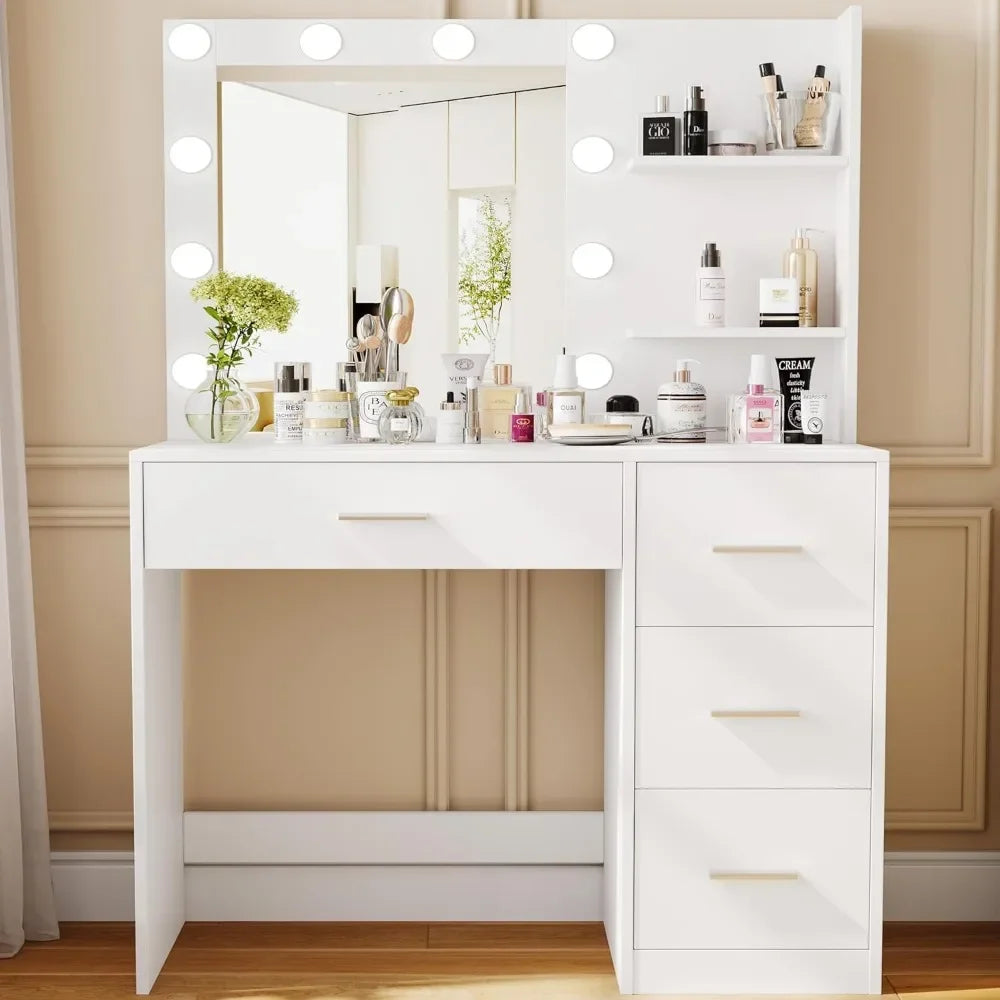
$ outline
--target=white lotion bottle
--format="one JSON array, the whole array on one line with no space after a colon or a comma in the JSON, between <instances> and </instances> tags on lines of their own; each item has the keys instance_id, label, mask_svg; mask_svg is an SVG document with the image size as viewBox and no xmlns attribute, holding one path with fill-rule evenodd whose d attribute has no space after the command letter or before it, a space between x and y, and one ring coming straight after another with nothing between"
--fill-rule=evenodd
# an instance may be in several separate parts
<instances>
[{"instance_id":1,"label":"white lotion bottle","mask_svg":"<svg viewBox=\"0 0 1000 1000\"><path fill-rule=\"evenodd\" d=\"M716 243L706 243L701 255L701 265L698 270L697 279L696 324L700 327L723 327L725 323L725 278L721 263L720 254Z\"/></svg>"},{"instance_id":2,"label":"white lotion bottle","mask_svg":"<svg viewBox=\"0 0 1000 1000\"><path fill-rule=\"evenodd\" d=\"M676 364L673 381L665 383L659 387L657 398L657 432L673 441L702 443L706 442L707 410L707 398L704 385L691 380L691 365L701 363L694 359L679 359Z\"/></svg>"},{"instance_id":3,"label":"white lotion bottle","mask_svg":"<svg viewBox=\"0 0 1000 1000\"><path fill-rule=\"evenodd\" d=\"M301 390L301 382L294 364L276 363L273 402L274 416L274 439L276 443L302 442L303 438L303 402Z\"/></svg>"}]
</instances>

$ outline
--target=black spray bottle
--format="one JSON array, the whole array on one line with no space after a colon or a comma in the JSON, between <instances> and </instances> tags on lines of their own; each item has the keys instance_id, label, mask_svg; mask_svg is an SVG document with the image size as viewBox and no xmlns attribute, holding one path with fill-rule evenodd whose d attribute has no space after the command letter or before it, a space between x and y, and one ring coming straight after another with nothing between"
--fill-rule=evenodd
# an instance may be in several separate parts
<instances>
[{"instance_id":1,"label":"black spray bottle","mask_svg":"<svg viewBox=\"0 0 1000 1000\"><path fill-rule=\"evenodd\" d=\"M689 86L683 118L683 155L708 155L708 118L703 91L700 86Z\"/></svg>"}]
</instances>

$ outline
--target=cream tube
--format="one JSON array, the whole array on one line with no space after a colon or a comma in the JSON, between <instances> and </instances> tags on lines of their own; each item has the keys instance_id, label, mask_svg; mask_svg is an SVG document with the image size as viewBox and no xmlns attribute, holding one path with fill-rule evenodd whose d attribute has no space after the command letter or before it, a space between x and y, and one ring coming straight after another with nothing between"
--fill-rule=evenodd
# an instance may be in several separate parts
<instances>
[{"instance_id":1,"label":"cream tube","mask_svg":"<svg viewBox=\"0 0 1000 1000\"><path fill-rule=\"evenodd\" d=\"M481 380L484 374L486 364L489 358L489 354L459 353L450 353L441 355L449 386L456 394L457 399L465 390L468 377L475 377Z\"/></svg>"},{"instance_id":2,"label":"cream tube","mask_svg":"<svg viewBox=\"0 0 1000 1000\"><path fill-rule=\"evenodd\" d=\"M827 414L828 394L812 391L802 391L800 395L801 409L802 441L806 444L822 444Z\"/></svg>"}]
</instances>

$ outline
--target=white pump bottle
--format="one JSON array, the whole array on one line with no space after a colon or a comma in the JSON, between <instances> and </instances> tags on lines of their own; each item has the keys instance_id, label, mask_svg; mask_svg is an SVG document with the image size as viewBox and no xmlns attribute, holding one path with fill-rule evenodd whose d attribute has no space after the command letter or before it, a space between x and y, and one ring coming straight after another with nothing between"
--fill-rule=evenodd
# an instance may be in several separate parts
<instances>
[{"instance_id":1,"label":"white pump bottle","mask_svg":"<svg viewBox=\"0 0 1000 1000\"><path fill-rule=\"evenodd\" d=\"M677 442L705 443L706 439L707 413L707 399L704 385L691 380L691 364L700 364L698 360L685 358L677 361L673 381L660 385L657 398L657 432Z\"/></svg>"}]
</instances>

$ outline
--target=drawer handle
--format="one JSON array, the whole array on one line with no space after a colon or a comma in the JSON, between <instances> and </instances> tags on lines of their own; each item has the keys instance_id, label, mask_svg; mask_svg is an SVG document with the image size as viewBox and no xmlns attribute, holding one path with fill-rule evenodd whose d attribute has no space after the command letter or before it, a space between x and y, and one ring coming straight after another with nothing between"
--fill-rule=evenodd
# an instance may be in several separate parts
<instances>
[{"instance_id":1,"label":"drawer handle","mask_svg":"<svg viewBox=\"0 0 1000 1000\"><path fill-rule=\"evenodd\" d=\"M426 513L339 513L337 517L339 521L423 521L430 519L430 515Z\"/></svg>"},{"instance_id":2,"label":"drawer handle","mask_svg":"<svg viewBox=\"0 0 1000 1000\"><path fill-rule=\"evenodd\" d=\"M799 554L804 551L804 547L800 545L713 545L712 552L718 554Z\"/></svg>"},{"instance_id":3,"label":"drawer handle","mask_svg":"<svg viewBox=\"0 0 1000 1000\"><path fill-rule=\"evenodd\" d=\"M767 882L778 881L783 882L796 881L800 879L800 873L793 871L709 871L710 880L717 881L740 882Z\"/></svg>"},{"instance_id":4,"label":"drawer handle","mask_svg":"<svg viewBox=\"0 0 1000 1000\"><path fill-rule=\"evenodd\" d=\"M799 719L803 713L799 710L791 709L760 709L758 710L714 710L710 713L712 718L717 719Z\"/></svg>"}]
</instances>

